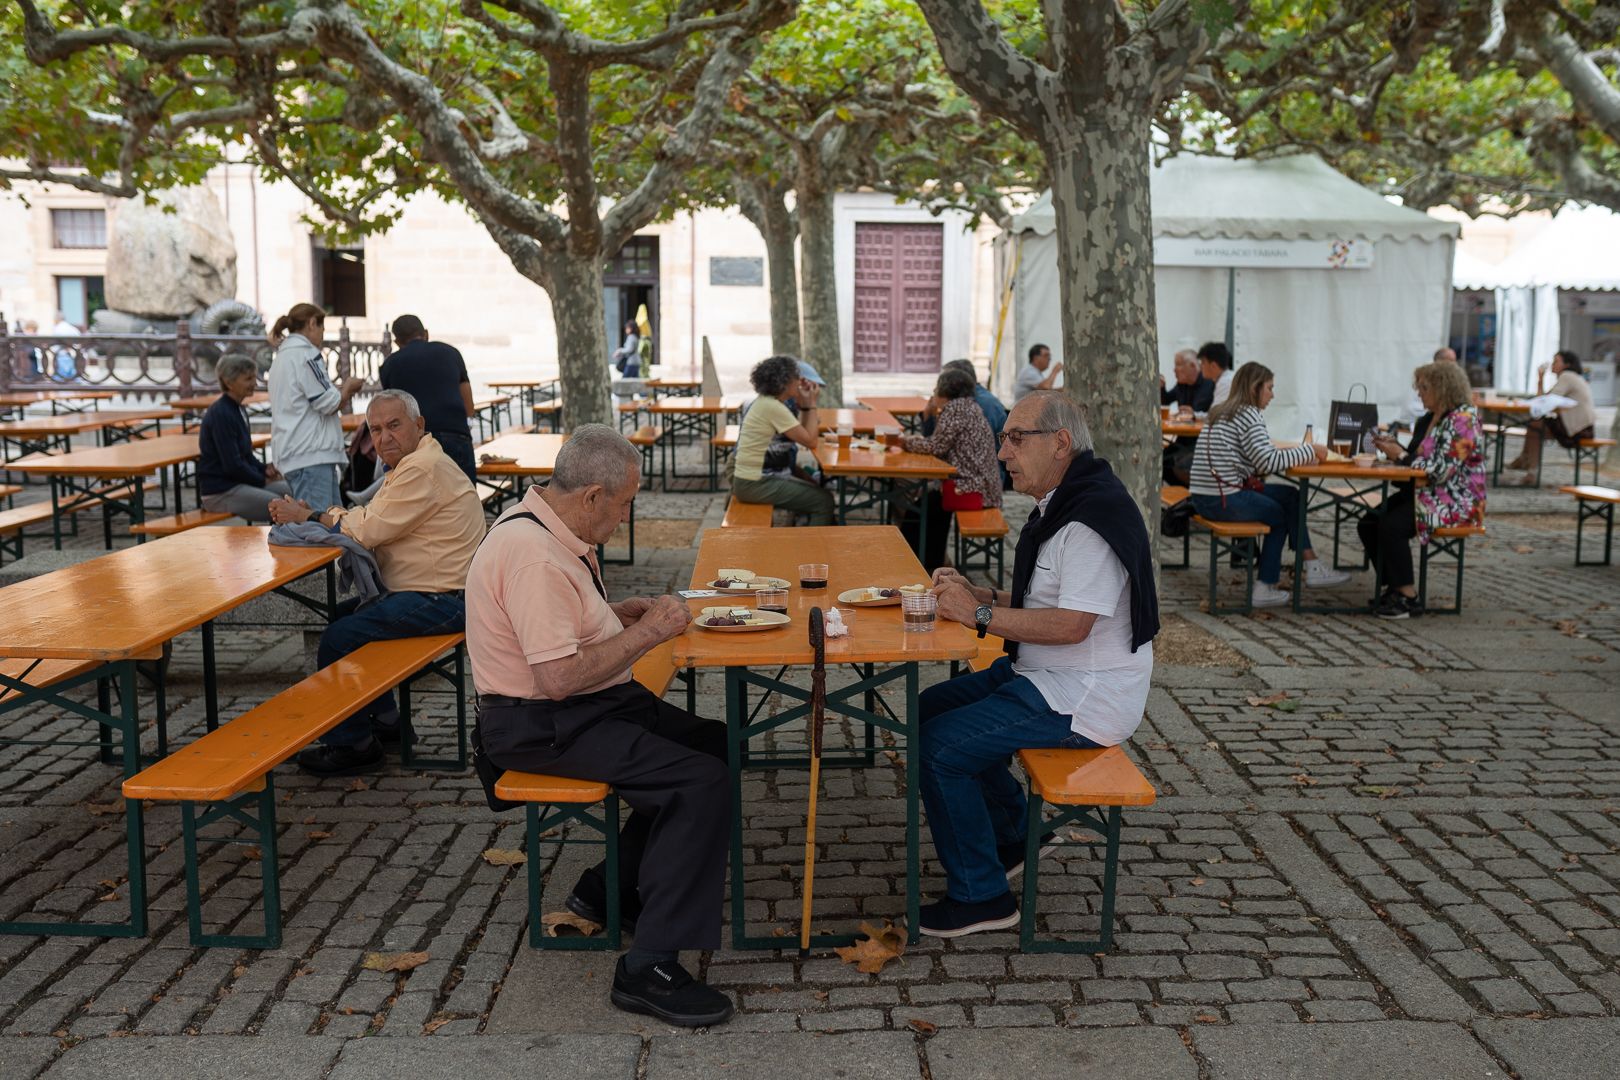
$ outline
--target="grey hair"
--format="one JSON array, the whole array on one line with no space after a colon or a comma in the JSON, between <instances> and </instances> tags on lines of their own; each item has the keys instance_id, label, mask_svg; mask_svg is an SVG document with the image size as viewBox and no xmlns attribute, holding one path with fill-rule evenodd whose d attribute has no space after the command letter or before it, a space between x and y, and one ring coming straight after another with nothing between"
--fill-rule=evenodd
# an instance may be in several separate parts
<instances>
[{"instance_id":1,"label":"grey hair","mask_svg":"<svg viewBox=\"0 0 1620 1080\"><path fill-rule=\"evenodd\" d=\"M402 404L409 419L414 420L421 418L420 408L415 396L403 390L393 389L387 389L378 392L368 404L367 411L381 401L393 400L398 401Z\"/></svg>"},{"instance_id":2,"label":"grey hair","mask_svg":"<svg viewBox=\"0 0 1620 1080\"><path fill-rule=\"evenodd\" d=\"M621 492L626 485L627 466L635 465L639 471L642 454L620 432L608 425L591 423L578 426L558 451L551 480L551 488L565 492L577 491L591 485L597 485L614 494Z\"/></svg>"},{"instance_id":3,"label":"grey hair","mask_svg":"<svg viewBox=\"0 0 1620 1080\"><path fill-rule=\"evenodd\" d=\"M1030 396L1036 398L1040 408L1036 422L1039 429L1046 431L1064 430L1070 434L1072 451L1075 455L1093 449L1093 442L1082 407L1061 390L1035 391Z\"/></svg>"},{"instance_id":4,"label":"grey hair","mask_svg":"<svg viewBox=\"0 0 1620 1080\"><path fill-rule=\"evenodd\" d=\"M233 353L225 356L219 361L216 367L216 377L222 387L225 382L233 380L250 371L257 375L257 365L251 357L240 353Z\"/></svg>"}]
</instances>

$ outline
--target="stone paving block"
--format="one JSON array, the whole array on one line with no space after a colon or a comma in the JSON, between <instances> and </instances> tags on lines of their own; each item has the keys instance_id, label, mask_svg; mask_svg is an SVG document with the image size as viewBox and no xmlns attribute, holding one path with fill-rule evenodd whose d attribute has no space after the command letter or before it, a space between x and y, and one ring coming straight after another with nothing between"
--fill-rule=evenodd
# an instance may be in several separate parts
<instances>
[{"instance_id":1,"label":"stone paving block","mask_svg":"<svg viewBox=\"0 0 1620 1080\"><path fill-rule=\"evenodd\" d=\"M1197 1080L1198 1065L1173 1031L1163 1028L1100 1028L1032 1030L1009 1039L1006 1033L974 1031L943 1031L928 1040L924 1049L933 1080L1004 1080L1009 1077L1064 1076L1116 1076L1142 1080Z\"/></svg>"},{"instance_id":2,"label":"stone paving block","mask_svg":"<svg viewBox=\"0 0 1620 1080\"><path fill-rule=\"evenodd\" d=\"M1474 1025L1474 1031L1487 1046L1508 1063L1521 1080L1612 1080L1615 1074L1615 1063L1620 1060L1620 1019L1504 1020L1481 1020Z\"/></svg>"},{"instance_id":3,"label":"stone paving block","mask_svg":"<svg viewBox=\"0 0 1620 1080\"><path fill-rule=\"evenodd\" d=\"M777 1080L785 1076L836 1076L846 1080L905 1080L922 1076L912 1032L855 1032L834 1037L808 1033L759 1034L730 1034L722 1031L697 1039L654 1037L647 1052L644 1080L708 1080L719 1075L731 1080Z\"/></svg>"},{"instance_id":4,"label":"stone paving block","mask_svg":"<svg viewBox=\"0 0 1620 1080\"><path fill-rule=\"evenodd\" d=\"M409 1040L362 1039L346 1042L328 1080L373 1080L378 1077L411 1077L415 1080L462 1080L470 1074L533 1078L537 1080L633 1080L641 1050L641 1040L630 1035L465 1036Z\"/></svg>"},{"instance_id":5,"label":"stone paving block","mask_svg":"<svg viewBox=\"0 0 1620 1080\"><path fill-rule=\"evenodd\" d=\"M10 1080L33 1080L60 1051L60 1043L53 1038L0 1037L0 1075Z\"/></svg>"},{"instance_id":6,"label":"stone paving block","mask_svg":"<svg viewBox=\"0 0 1620 1080\"><path fill-rule=\"evenodd\" d=\"M111 1075L126 1080L169 1080L185 1076L230 1077L234 1080L321 1080L343 1047L339 1041L317 1038L266 1038L246 1039L216 1036L192 1037L138 1037L92 1040L71 1048L43 1075L50 1080L103 1080Z\"/></svg>"},{"instance_id":7,"label":"stone paving block","mask_svg":"<svg viewBox=\"0 0 1620 1080\"><path fill-rule=\"evenodd\" d=\"M1386 1021L1374 1023L1200 1027L1192 1032L1193 1046L1209 1064L1209 1080L1364 1080L1369 1077L1481 1080L1501 1076L1501 1070L1465 1029L1455 1025Z\"/></svg>"}]
</instances>

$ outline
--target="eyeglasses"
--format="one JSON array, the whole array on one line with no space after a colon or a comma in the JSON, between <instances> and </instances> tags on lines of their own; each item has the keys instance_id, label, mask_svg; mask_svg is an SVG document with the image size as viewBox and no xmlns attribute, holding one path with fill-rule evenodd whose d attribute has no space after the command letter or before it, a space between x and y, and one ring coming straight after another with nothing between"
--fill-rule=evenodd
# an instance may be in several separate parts
<instances>
[{"instance_id":1,"label":"eyeglasses","mask_svg":"<svg viewBox=\"0 0 1620 1080\"><path fill-rule=\"evenodd\" d=\"M998 445L1005 445L1009 443L1016 449L1022 445L1025 439L1029 437L1056 433L1058 429L1006 429L997 435Z\"/></svg>"}]
</instances>

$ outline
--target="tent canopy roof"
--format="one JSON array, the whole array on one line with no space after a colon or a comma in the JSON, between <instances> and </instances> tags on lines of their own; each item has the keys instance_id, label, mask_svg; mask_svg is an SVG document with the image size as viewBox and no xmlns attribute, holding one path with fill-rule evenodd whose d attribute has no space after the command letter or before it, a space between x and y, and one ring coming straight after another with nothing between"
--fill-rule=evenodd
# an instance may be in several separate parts
<instances>
[{"instance_id":1,"label":"tent canopy roof","mask_svg":"<svg viewBox=\"0 0 1620 1080\"><path fill-rule=\"evenodd\" d=\"M1154 236L1296 240L1413 238L1432 239L1458 235L1459 226L1390 202L1339 173L1313 154L1304 154L1268 159L1231 159L1179 154L1151 170ZM1049 190L1012 222L1011 231L1044 235L1055 231L1055 215Z\"/></svg>"},{"instance_id":2,"label":"tent canopy roof","mask_svg":"<svg viewBox=\"0 0 1620 1080\"><path fill-rule=\"evenodd\" d=\"M1614 255L1620 248L1620 214L1598 206L1581 206L1571 203L1560 209L1551 223L1500 265L1494 267L1492 275L1478 288L1554 285L1562 289L1607 291L1620 290L1620 262Z\"/></svg>"}]
</instances>

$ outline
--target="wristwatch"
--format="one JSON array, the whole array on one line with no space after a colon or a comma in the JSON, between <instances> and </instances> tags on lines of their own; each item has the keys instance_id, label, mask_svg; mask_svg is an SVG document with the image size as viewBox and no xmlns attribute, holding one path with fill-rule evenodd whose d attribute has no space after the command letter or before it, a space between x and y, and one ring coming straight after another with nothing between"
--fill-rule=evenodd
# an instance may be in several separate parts
<instances>
[{"instance_id":1,"label":"wristwatch","mask_svg":"<svg viewBox=\"0 0 1620 1080\"><path fill-rule=\"evenodd\" d=\"M988 604L982 604L977 606L975 613L975 622L978 638L984 638L988 629L989 623L993 615L993 607Z\"/></svg>"}]
</instances>

